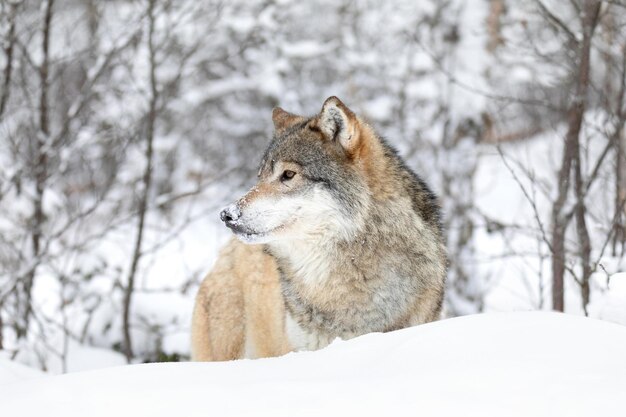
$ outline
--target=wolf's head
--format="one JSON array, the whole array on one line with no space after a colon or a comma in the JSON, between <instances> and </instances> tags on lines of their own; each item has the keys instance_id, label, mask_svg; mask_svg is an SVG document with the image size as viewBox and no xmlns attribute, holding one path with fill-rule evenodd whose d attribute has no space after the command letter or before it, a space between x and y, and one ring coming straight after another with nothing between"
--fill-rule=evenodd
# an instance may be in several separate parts
<instances>
[{"instance_id":1,"label":"wolf's head","mask_svg":"<svg viewBox=\"0 0 626 417\"><path fill-rule=\"evenodd\" d=\"M274 108L272 117L275 129L272 141L265 152L258 173L258 183L241 198L223 210L220 215L221 219L243 241L249 243L265 243L277 240L299 239L324 235L348 239L360 228L369 200L369 195L363 172L369 141L375 140L368 126L362 121L336 97L330 97L324 102L321 112L314 117L308 118L289 113L280 108Z\"/></svg>"}]
</instances>

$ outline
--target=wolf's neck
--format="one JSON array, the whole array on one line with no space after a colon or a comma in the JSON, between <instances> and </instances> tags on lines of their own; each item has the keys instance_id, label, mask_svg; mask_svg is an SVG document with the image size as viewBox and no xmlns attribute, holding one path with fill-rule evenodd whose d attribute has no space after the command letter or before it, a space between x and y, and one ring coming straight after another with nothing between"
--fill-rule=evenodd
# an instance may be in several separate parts
<instances>
[{"instance_id":1,"label":"wolf's neck","mask_svg":"<svg viewBox=\"0 0 626 417\"><path fill-rule=\"evenodd\" d=\"M380 216L375 216L378 220L376 225L363 221L361 227L351 230L349 234L332 232L320 233L308 238L278 242L270 244L270 252L277 260L283 274L288 274L287 278L295 280L303 284L315 286L326 283L331 280L335 286L351 278L374 272L376 268L369 266L364 269L364 264L370 262L373 253L377 251L376 245L386 241L385 231L389 229ZM371 215L369 220L373 221Z\"/></svg>"},{"instance_id":2,"label":"wolf's neck","mask_svg":"<svg viewBox=\"0 0 626 417\"><path fill-rule=\"evenodd\" d=\"M296 279L305 284L316 285L328 279L329 275L338 269L347 259L346 252L347 246L350 246L350 242L344 242L340 244L338 241L330 239L321 235L316 239L305 239L286 242L275 245L271 245L270 251L276 258L284 273L289 274L291 279Z\"/></svg>"}]
</instances>

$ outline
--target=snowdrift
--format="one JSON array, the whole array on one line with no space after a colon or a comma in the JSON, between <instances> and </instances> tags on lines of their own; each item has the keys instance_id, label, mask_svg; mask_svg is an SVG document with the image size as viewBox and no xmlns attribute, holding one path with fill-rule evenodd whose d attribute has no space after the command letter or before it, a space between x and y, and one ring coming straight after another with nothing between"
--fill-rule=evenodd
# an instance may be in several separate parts
<instances>
[{"instance_id":1,"label":"snowdrift","mask_svg":"<svg viewBox=\"0 0 626 417\"><path fill-rule=\"evenodd\" d=\"M3 390L3 385L6 384L41 377L46 374L42 372L10 360L9 355L5 355L4 352L0 351L0 397Z\"/></svg>"},{"instance_id":2,"label":"snowdrift","mask_svg":"<svg viewBox=\"0 0 626 417\"><path fill-rule=\"evenodd\" d=\"M623 415L626 405L626 327L596 320L553 313L533 313L476 314L385 334L371 334L348 341L337 341L322 351L290 354L281 358L217 363L171 363L136 365L33 379L0 385L0 402L3 416L323 416L381 415L390 416L597 416Z\"/></svg>"}]
</instances>

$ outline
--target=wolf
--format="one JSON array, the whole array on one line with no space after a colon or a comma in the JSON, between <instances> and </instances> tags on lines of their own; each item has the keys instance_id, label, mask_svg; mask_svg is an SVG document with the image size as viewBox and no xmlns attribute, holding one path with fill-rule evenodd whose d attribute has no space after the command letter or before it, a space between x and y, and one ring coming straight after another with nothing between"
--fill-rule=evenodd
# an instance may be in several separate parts
<instances>
[{"instance_id":1,"label":"wolf","mask_svg":"<svg viewBox=\"0 0 626 417\"><path fill-rule=\"evenodd\" d=\"M220 212L221 220L235 235L222 251L211 273L204 279L197 294L192 321L192 360L213 361L279 356L291 351L321 349L337 338L346 339L372 332L386 332L436 320L440 317L445 284L447 259L437 198L424 181L409 168L390 145L377 134L371 126L334 96L324 101L321 112L311 118L293 114L278 107L273 110L274 135L259 165L257 184L243 196Z\"/></svg>"}]
</instances>

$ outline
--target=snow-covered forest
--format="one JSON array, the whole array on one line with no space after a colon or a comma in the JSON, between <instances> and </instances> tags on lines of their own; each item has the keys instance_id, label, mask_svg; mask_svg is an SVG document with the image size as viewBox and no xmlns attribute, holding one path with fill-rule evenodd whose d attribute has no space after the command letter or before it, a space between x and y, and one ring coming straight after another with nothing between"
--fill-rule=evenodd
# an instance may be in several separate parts
<instances>
[{"instance_id":1,"label":"snow-covered forest","mask_svg":"<svg viewBox=\"0 0 626 417\"><path fill-rule=\"evenodd\" d=\"M554 310L626 324L626 3L620 0L393 0L226 0L0 0L0 357L55 374L120 364L188 360L190 318L196 289L231 233L219 222L218 210L254 183L256 168L272 133L271 110L278 105L296 114L316 114L327 96L336 95L377 129L440 196L450 260L445 308L446 318L482 312Z\"/></svg>"}]
</instances>

